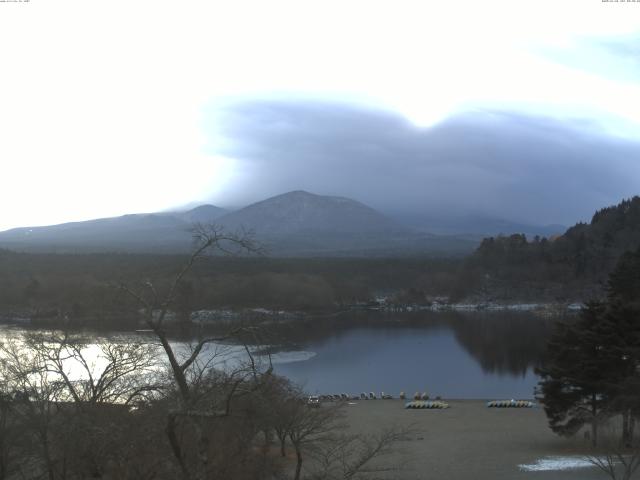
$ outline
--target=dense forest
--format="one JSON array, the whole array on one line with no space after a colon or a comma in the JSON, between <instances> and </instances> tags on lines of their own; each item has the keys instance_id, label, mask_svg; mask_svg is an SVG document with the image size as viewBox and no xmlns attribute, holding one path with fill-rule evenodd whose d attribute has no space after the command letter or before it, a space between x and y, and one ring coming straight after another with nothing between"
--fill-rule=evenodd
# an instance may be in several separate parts
<instances>
[{"instance_id":1,"label":"dense forest","mask_svg":"<svg viewBox=\"0 0 640 480\"><path fill-rule=\"evenodd\" d=\"M594 213L591 223L579 223L557 238L528 238L521 234L488 238L468 258L272 258L264 256L227 257L215 256L204 258L194 267L178 293L178 313L184 315L196 310L218 308L261 308L292 311L328 311L368 302L379 296L385 296L393 302L405 304L426 304L437 299L478 303L528 301L566 303L586 300L600 295L607 276L623 252L640 247L640 196ZM71 322L109 327L130 327L136 315L136 305L116 287L121 284L139 285L149 281L161 288L168 285L186 258L182 255L102 254L32 254L0 250L0 315L10 318L25 317L37 323L55 322L65 319Z\"/></svg>"},{"instance_id":2,"label":"dense forest","mask_svg":"<svg viewBox=\"0 0 640 480\"><path fill-rule=\"evenodd\" d=\"M522 296L563 299L572 297L581 300L600 295L607 277L623 253L637 249L640 245L640 197L636 196L617 205L601 209L594 214L590 223L578 223L559 237L528 239L522 234L486 238L465 265L465 270L475 273L476 281L484 275L485 283L484 290L489 290L493 296Z\"/></svg>"},{"instance_id":3,"label":"dense forest","mask_svg":"<svg viewBox=\"0 0 640 480\"><path fill-rule=\"evenodd\" d=\"M415 292L415 284L436 295L446 295L457 288L460 276L454 272L463 265L459 261L440 259L358 259L346 258L288 259L260 257L217 257L201 258L178 292L178 306L184 312L210 308L265 308L277 310L325 311L366 302L378 295L392 295L397 292ZM115 327L130 325L137 306L116 287L122 283L135 286L150 281L161 289L169 284L184 263L186 257L179 255L97 254L88 255L32 254L0 251L0 314L7 316L28 316L38 323L66 317L71 321Z\"/></svg>"}]
</instances>

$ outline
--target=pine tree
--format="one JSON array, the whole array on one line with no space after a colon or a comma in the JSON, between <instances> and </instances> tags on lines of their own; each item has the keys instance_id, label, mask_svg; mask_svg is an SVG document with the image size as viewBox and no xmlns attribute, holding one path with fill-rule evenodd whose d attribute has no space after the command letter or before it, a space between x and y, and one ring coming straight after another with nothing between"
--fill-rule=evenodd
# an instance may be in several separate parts
<instances>
[{"instance_id":1,"label":"pine tree","mask_svg":"<svg viewBox=\"0 0 640 480\"><path fill-rule=\"evenodd\" d=\"M608 329L612 346L609 351L612 361L610 368L611 375L610 382L611 410L621 414L623 422L622 439L625 444L631 444L633 437L633 432L636 418L640 417L640 248L635 253L627 252L621 258L616 268L609 277L607 301L607 310L604 316L603 323Z\"/></svg>"},{"instance_id":2,"label":"pine tree","mask_svg":"<svg viewBox=\"0 0 640 480\"><path fill-rule=\"evenodd\" d=\"M591 302L583 309L580 319L576 322L565 322L559 323L549 343L544 365L536 371L541 378L540 387L541 400L548 418L550 427L556 433L566 436L572 436L586 424L591 424L591 437L595 446L597 439L597 426L601 415L606 406L606 374L603 367L603 347L594 332L605 310L604 304L597 302Z\"/></svg>"},{"instance_id":3,"label":"pine tree","mask_svg":"<svg viewBox=\"0 0 640 480\"><path fill-rule=\"evenodd\" d=\"M586 424L591 424L593 444L597 442L597 424L609 416L621 415L623 422L623 441L628 444L632 440L635 418L640 417L640 249L635 252L623 255L609 278L606 302L588 302L577 321L559 324L548 346L547 358L539 371L541 400L553 431L562 435L572 435Z\"/></svg>"}]
</instances>

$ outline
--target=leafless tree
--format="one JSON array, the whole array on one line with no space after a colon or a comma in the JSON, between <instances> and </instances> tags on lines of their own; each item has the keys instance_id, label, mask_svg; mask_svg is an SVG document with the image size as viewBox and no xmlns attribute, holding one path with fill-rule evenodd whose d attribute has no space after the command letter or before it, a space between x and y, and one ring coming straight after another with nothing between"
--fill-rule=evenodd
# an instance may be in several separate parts
<instances>
[{"instance_id":1,"label":"leafless tree","mask_svg":"<svg viewBox=\"0 0 640 480\"><path fill-rule=\"evenodd\" d=\"M304 401L300 401L295 404L291 404L289 412L287 412L288 423L287 430L288 437L295 451L296 457L296 465L294 479L299 480L301 476L303 461L305 452L313 446L326 440L339 429L345 426L340 422L343 417L341 408L342 404L324 406L320 408L310 408Z\"/></svg>"},{"instance_id":2,"label":"leafless tree","mask_svg":"<svg viewBox=\"0 0 640 480\"><path fill-rule=\"evenodd\" d=\"M598 447L593 449L593 452L586 456L586 460L596 467L605 474L612 480L631 480L640 466L640 441L634 440L623 439L615 419L609 418L599 426L600 436Z\"/></svg>"},{"instance_id":3,"label":"leafless tree","mask_svg":"<svg viewBox=\"0 0 640 480\"><path fill-rule=\"evenodd\" d=\"M23 335L23 348L36 357L41 368L64 385L65 400L74 402L79 409L84 406L103 403L128 405L146 397L162 388L157 375L158 370L157 353L155 348L143 342L124 339L121 343L116 339L95 343L86 341L80 336L62 332L30 333Z\"/></svg>"},{"instance_id":4,"label":"leafless tree","mask_svg":"<svg viewBox=\"0 0 640 480\"><path fill-rule=\"evenodd\" d=\"M174 278L168 290L164 295L158 291L151 281L147 281L142 289L136 290L122 282L118 287L135 299L143 309L144 321L147 327L151 329L159 341L169 363L174 380L184 407L189 406L191 399L191 386L188 380L189 370L197 360L203 349L207 344L224 342L236 337L240 333L240 329L235 329L223 336L203 338L196 343L187 357L182 359L178 355L169 341L165 321L176 301L179 289L188 274L199 260L213 253L236 254L242 252L256 253L261 251L254 241L251 233L227 234L221 227L196 224L193 229L194 250Z\"/></svg>"},{"instance_id":5,"label":"leafless tree","mask_svg":"<svg viewBox=\"0 0 640 480\"><path fill-rule=\"evenodd\" d=\"M226 233L221 227L198 225L193 228L194 247L192 253L174 278L166 292L161 292L150 280L137 290L128 285L120 284L119 288L133 298L142 308L145 323L158 340L169 364L172 380L176 387L177 408L168 411L166 433L174 455L185 479L200 479L205 477L210 469L210 432L204 430L210 428L212 419L227 417L231 414L231 400L239 395L250 393L259 384L256 366L250 351L246 349L249 359L248 364L240 366L230 373L214 372L211 352L205 352L208 345L224 343L236 338L247 329L240 326L221 336L207 336L194 343L188 351L178 351L169 341L166 320L168 315L175 306L181 285L199 260L213 253L233 255L241 252L261 253L261 249L254 241L250 232ZM185 451L183 439L186 427L195 434L197 454L193 460L193 445L189 445L190 452Z\"/></svg>"},{"instance_id":6,"label":"leafless tree","mask_svg":"<svg viewBox=\"0 0 640 480\"><path fill-rule=\"evenodd\" d=\"M23 435L22 430L17 422L13 413L13 403L11 394L3 387L0 391L0 480L7 480L17 471L16 458L19 454L19 448Z\"/></svg>"},{"instance_id":7,"label":"leafless tree","mask_svg":"<svg viewBox=\"0 0 640 480\"><path fill-rule=\"evenodd\" d=\"M317 470L310 476L314 480L349 480L361 478L366 478L386 472L400 470L399 466L380 462L386 457L393 452L397 443L405 439L410 432L409 428L394 427L372 434L345 434L333 435L317 445L311 452Z\"/></svg>"},{"instance_id":8,"label":"leafless tree","mask_svg":"<svg viewBox=\"0 0 640 480\"><path fill-rule=\"evenodd\" d=\"M48 480L56 480L56 465L52 435L52 426L55 421L56 402L63 396L63 385L43 366L41 358L23 347L22 343L14 339L8 339L0 344L0 376L6 392L11 396L12 414L19 419L20 424L37 446L38 459L30 458L31 452L27 453L27 458L21 462L20 469L27 468L31 473L39 470L39 460L42 464Z\"/></svg>"},{"instance_id":9,"label":"leafless tree","mask_svg":"<svg viewBox=\"0 0 640 480\"><path fill-rule=\"evenodd\" d=\"M348 426L345 420L343 403L326 403L318 408L310 407L297 389L291 386L283 391L290 396L280 400L280 407L275 407L280 417L274 421L273 426L281 442L281 453L285 452L284 433L295 451L296 463L293 478L298 480L304 477L314 480L348 480L362 478L371 478L371 475L398 469L398 466L390 466L379 461L391 453L395 444L409 435L410 429L395 427L371 434L355 433L344 433Z\"/></svg>"},{"instance_id":10,"label":"leafless tree","mask_svg":"<svg viewBox=\"0 0 640 480\"><path fill-rule=\"evenodd\" d=\"M126 450L130 442L125 442L125 430L138 419L132 417L128 408L135 400L148 399L159 387L155 379L157 375L156 352L149 346L134 342L92 344L77 336L57 332L43 333L25 333L0 344L0 375L13 420L18 422L25 436L25 447L20 466L28 469L23 476L27 478L37 478L40 466L50 480L82 477L86 474L98 478L105 470L108 463Z\"/></svg>"}]
</instances>

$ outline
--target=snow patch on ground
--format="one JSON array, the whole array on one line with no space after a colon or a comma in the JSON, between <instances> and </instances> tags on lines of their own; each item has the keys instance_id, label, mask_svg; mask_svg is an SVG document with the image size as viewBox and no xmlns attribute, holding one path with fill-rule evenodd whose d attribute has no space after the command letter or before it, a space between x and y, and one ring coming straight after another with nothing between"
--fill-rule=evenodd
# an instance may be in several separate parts
<instances>
[{"instance_id":1,"label":"snow patch on ground","mask_svg":"<svg viewBox=\"0 0 640 480\"><path fill-rule=\"evenodd\" d=\"M302 351L291 351L289 352L283 352L275 353L271 355L271 360L273 364L281 364L297 362L306 361L312 358L317 355L316 352Z\"/></svg>"},{"instance_id":2,"label":"snow patch on ground","mask_svg":"<svg viewBox=\"0 0 640 480\"><path fill-rule=\"evenodd\" d=\"M538 460L532 464L525 464L519 465L520 470L525 471L558 471L571 470L583 468L594 467L591 463L585 459L580 457L546 457Z\"/></svg>"}]
</instances>

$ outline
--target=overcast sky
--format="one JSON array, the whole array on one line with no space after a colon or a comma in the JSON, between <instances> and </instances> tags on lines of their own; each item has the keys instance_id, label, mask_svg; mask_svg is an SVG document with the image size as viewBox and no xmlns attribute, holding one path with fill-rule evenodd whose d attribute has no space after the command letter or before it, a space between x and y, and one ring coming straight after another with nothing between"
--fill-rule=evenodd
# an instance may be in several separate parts
<instances>
[{"instance_id":1,"label":"overcast sky","mask_svg":"<svg viewBox=\"0 0 640 480\"><path fill-rule=\"evenodd\" d=\"M340 1L166 1L106 2L31 0L27 2L0 2L0 154L2 174L0 229L164 209L193 202L211 201L222 206L236 206L294 189L352 197L389 212L470 212L535 223L572 223L598 208L640 192L640 3L610 3L599 0L402 2Z\"/></svg>"}]
</instances>

